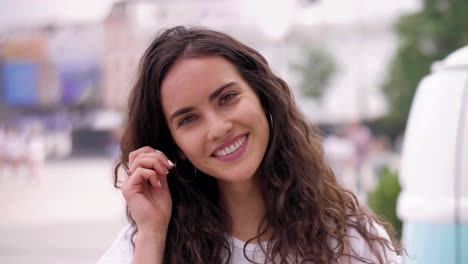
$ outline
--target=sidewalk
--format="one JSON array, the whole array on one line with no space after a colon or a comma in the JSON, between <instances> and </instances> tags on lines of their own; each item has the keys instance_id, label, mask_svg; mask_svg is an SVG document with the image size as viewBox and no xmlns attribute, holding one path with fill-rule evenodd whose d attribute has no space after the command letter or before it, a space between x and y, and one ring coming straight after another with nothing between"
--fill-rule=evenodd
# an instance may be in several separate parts
<instances>
[{"instance_id":1,"label":"sidewalk","mask_svg":"<svg viewBox=\"0 0 468 264\"><path fill-rule=\"evenodd\" d=\"M100 255L110 244L125 221L124 214L124 204L120 192L112 186L112 160L103 158L76 159L47 162L44 171L44 177L39 185L28 180L26 171L22 172L22 177L13 179L7 169L0 172L0 210L3 214L0 218L0 263L5 264L38 263L50 264L59 263L95 263Z\"/></svg>"}]
</instances>

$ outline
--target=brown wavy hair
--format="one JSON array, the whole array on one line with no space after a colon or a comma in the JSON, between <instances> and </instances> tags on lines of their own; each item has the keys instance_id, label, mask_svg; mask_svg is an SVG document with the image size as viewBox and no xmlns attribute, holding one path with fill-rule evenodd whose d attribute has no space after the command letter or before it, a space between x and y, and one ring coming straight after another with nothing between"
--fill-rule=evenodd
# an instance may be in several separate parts
<instances>
[{"instance_id":1,"label":"brown wavy hair","mask_svg":"<svg viewBox=\"0 0 468 264\"><path fill-rule=\"evenodd\" d=\"M354 228L365 240L381 264L386 262L383 248L399 252L399 246L380 237L370 227L373 222L386 225L360 205L355 196L338 184L332 171L324 160L320 134L306 119L299 109L287 84L272 72L266 60L260 53L225 34L203 28L188 28L180 26L162 31L153 41L141 59L137 78L129 99L127 124L121 143L121 158L114 169L114 183L117 188L120 166L128 168L128 156L130 152L144 146L150 146L163 152L172 160L178 160L178 152L165 121L161 104L161 84L169 70L178 60L192 57L219 56L232 63L258 96L265 112L271 114L269 145L259 168L259 187L266 205L266 213L256 236L247 242L255 241L268 232L273 234L263 250L267 256L266 262L294 263L312 262L317 263L335 263L345 252L345 244L349 237L349 229ZM215 179L201 172L197 173L193 182L182 181L180 177L189 179L192 175L176 175L185 169L193 174L193 166L189 163L169 172L168 182L173 202L173 208L166 240L164 263L229 263L231 255L228 234L231 224L231 218L221 203ZM355 258L367 263L372 260L351 254ZM127 208L127 215L137 233L137 228ZM331 240L337 241L336 246L331 246Z\"/></svg>"}]
</instances>

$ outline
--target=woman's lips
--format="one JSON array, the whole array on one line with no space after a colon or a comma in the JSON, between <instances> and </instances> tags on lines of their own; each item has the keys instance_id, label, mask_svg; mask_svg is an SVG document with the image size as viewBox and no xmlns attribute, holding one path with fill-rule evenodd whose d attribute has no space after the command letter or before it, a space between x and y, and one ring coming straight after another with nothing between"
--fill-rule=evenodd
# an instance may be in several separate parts
<instances>
[{"instance_id":1,"label":"woman's lips","mask_svg":"<svg viewBox=\"0 0 468 264\"><path fill-rule=\"evenodd\" d=\"M229 142L223 146L218 148L217 149L212 155L212 157L216 158L217 160L226 161L231 161L236 159L240 157L245 151L247 147L249 139L249 134L245 134L237 137L233 139Z\"/></svg>"}]
</instances>

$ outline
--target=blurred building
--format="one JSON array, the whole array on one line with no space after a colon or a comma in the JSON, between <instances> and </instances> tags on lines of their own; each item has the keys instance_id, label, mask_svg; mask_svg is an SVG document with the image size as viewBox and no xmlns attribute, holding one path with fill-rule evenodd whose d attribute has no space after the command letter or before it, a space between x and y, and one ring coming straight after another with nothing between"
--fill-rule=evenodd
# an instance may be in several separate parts
<instances>
[{"instance_id":1,"label":"blurred building","mask_svg":"<svg viewBox=\"0 0 468 264\"><path fill-rule=\"evenodd\" d=\"M131 85L131 82L135 74L139 59L144 51L147 37L141 34L134 25L130 14L129 3L122 2L114 5L104 22L104 48L105 52L103 58L103 104L105 108L121 110L125 107Z\"/></svg>"},{"instance_id":2,"label":"blurred building","mask_svg":"<svg viewBox=\"0 0 468 264\"><path fill-rule=\"evenodd\" d=\"M352 5L331 1L278 0L273 4L266 0L222 0L174 1L124 0L115 2L102 22L50 24L10 29L0 34L0 111L0 121L5 122L39 116L49 126L63 126L54 130L69 130L76 148L104 149L103 142L107 142L113 130L121 126L122 119L129 93L135 80L139 60L152 39L161 29L177 25L204 26L225 32L254 47L267 58L274 71L289 83L303 110L314 123L341 123L353 120L370 119L380 116L385 112L385 103L379 89L388 62L396 46L396 39L392 29L392 23L403 10L390 9L384 5L373 5L374 12L359 12L356 6L370 5L371 1L361 0ZM323 97L319 99L304 97L299 87L302 76L293 66L304 61L304 54L312 47L326 48L339 66Z\"/></svg>"},{"instance_id":3,"label":"blurred building","mask_svg":"<svg viewBox=\"0 0 468 264\"><path fill-rule=\"evenodd\" d=\"M30 30L25 30L21 32L16 32L2 37L1 53L0 57L2 78L2 102L6 108L17 108L21 109L30 108L34 108L47 103L48 92L46 88L49 84L53 85L54 81L52 76L49 75L50 63L47 54L47 47L48 41L46 36L41 32Z\"/></svg>"},{"instance_id":4,"label":"blurred building","mask_svg":"<svg viewBox=\"0 0 468 264\"><path fill-rule=\"evenodd\" d=\"M27 113L27 107L31 107L35 110L44 110L61 107L67 109L73 109L81 105L98 106L95 95L99 95L99 80L102 49L102 34L100 25L74 24L72 25L50 25L27 28L15 28L2 34L2 57L4 98L6 104L11 107L10 111L21 110ZM28 85L23 81L28 79ZM24 77L22 81L17 78Z\"/></svg>"},{"instance_id":5,"label":"blurred building","mask_svg":"<svg viewBox=\"0 0 468 264\"><path fill-rule=\"evenodd\" d=\"M106 107L122 109L125 105L128 92L133 83L139 59L154 35L163 28L178 25L201 25L225 32L256 48L268 59L274 70L290 84L304 111L313 121L321 123L339 123L364 119L374 119L386 113L385 100L379 89L384 78L387 65L396 48L397 40L392 26L400 14L417 10L420 6L414 1L402 1L387 5L379 5L366 0L361 0L352 5L331 1L275 1L274 4L264 0L216 1L209 0L195 1L164 1L126 0L116 2L104 22L105 34L104 90ZM339 68L321 99L303 97L299 85L302 75L294 69L293 65L301 63L307 50L315 47L324 48L332 54ZM364 11L372 6L372 12Z\"/></svg>"},{"instance_id":6,"label":"blurred building","mask_svg":"<svg viewBox=\"0 0 468 264\"><path fill-rule=\"evenodd\" d=\"M171 1L144 1L126 0L115 3L104 21L105 51L104 58L103 83L104 104L106 108L122 110L126 106L127 96L136 77L137 66L141 57L154 36L162 29L178 25L194 26L198 25L210 27L233 35L253 45L258 48L264 46L268 47L273 45L259 27L255 27L252 20L245 11L249 1L244 0L238 1L230 1L226 0L218 1L207 0L199 1L183 1L179 0Z\"/></svg>"},{"instance_id":7,"label":"blurred building","mask_svg":"<svg viewBox=\"0 0 468 264\"><path fill-rule=\"evenodd\" d=\"M0 59L1 85L1 95L2 114L0 118L1 123L19 128L27 133L28 125L40 123L48 139L48 156L62 156L70 154L73 137L73 130L91 127L89 117L100 108L101 89L100 80L102 45L102 29L100 25L90 24L67 24L65 25L48 25L14 28L2 33L0 39L1 55Z\"/></svg>"}]
</instances>

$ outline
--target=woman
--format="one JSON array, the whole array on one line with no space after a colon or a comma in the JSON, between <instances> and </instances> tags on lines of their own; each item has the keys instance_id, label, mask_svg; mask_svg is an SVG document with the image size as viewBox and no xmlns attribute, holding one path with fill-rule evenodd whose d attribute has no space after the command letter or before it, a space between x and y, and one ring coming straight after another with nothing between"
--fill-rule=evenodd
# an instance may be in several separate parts
<instances>
[{"instance_id":1,"label":"woman","mask_svg":"<svg viewBox=\"0 0 468 264\"><path fill-rule=\"evenodd\" d=\"M398 245L393 245L378 219L359 205L356 197L338 185L332 172L324 161L319 134L312 128L298 108L286 83L273 73L264 57L253 49L224 34L206 29L177 27L162 32L152 43L143 56L139 69L139 75L130 97L127 127L121 143L122 158L115 171L115 184L118 185L119 168L124 167L129 175L120 187L127 203L127 214L131 224L123 230L112 246L101 258L99 263L329 263L378 263L399 262Z\"/></svg>"}]
</instances>

